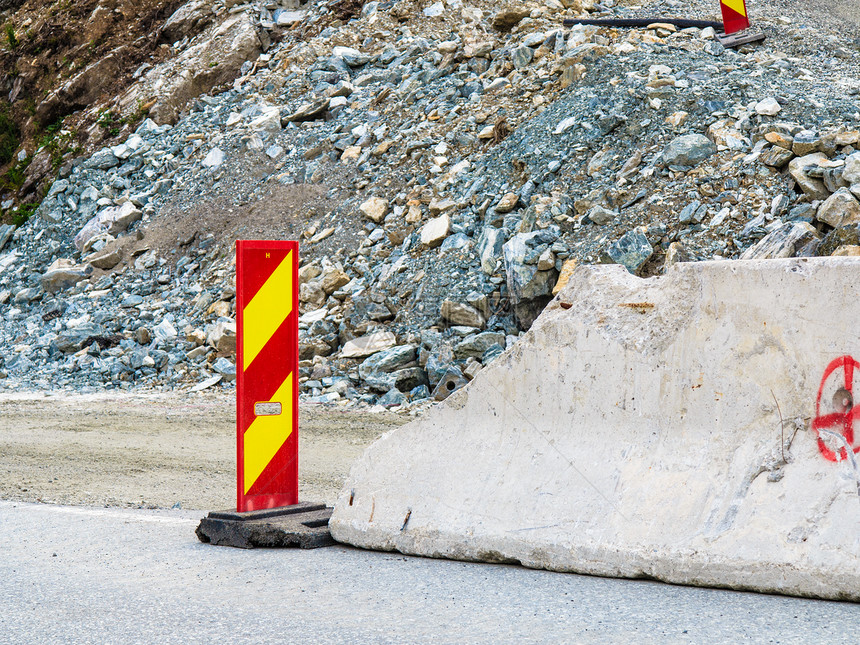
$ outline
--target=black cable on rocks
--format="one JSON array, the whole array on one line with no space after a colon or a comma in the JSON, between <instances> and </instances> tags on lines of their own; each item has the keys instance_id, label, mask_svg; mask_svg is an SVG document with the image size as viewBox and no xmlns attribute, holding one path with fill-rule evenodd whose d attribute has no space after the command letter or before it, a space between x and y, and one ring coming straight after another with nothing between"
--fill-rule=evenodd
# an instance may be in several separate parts
<instances>
[{"instance_id":1,"label":"black cable on rocks","mask_svg":"<svg viewBox=\"0 0 860 645\"><path fill-rule=\"evenodd\" d=\"M670 24L679 29L689 28L693 27L702 29L711 27L718 31L723 31L723 23L715 21L667 18L623 19L587 19L569 18L563 20L563 26L568 27L580 24L585 25L615 27L642 28L657 23Z\"/></svg>"}]
</instances>

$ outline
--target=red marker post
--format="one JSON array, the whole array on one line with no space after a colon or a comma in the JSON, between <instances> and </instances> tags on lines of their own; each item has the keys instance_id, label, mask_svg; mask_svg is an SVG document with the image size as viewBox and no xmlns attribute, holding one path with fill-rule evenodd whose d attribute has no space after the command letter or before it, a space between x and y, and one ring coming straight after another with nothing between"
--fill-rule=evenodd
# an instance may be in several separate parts
<instances>
[{"instance_id":1,"label":"red marker post","mask_svg":"<svg viewBox=\"0 0 860 645\"><path fill-rule=\"evenodd\" d=\"M724 27L724 33L727 35L749 28L750 24L745 4L745 0L720 0L720 6L722 14Z\"/></svg>"},{"instance_id":2,"label":"red marker post","mask_svg":"<svg viewBox=\"0 0 860 645\"><path fill-rule=\"evenodd\" d=\"M237 358L237 512L245 512L298 504L298 241L239 240L236 244Z\"/></svg>"},{"instance_id":3,"label":"red marker post","mask_svg":"<svg viewBox=\"0 0 860 645\"><path fill-rule=\"evenodd\" d=\"M333 509L322 503L298 502L298 242L292 241L239 240L236 245L237 378L237 510L213 511L199 523L195 533L203 543L243 548L274 547L316 548L335 544L327 527Z\"/></svg>"}]
</instances>

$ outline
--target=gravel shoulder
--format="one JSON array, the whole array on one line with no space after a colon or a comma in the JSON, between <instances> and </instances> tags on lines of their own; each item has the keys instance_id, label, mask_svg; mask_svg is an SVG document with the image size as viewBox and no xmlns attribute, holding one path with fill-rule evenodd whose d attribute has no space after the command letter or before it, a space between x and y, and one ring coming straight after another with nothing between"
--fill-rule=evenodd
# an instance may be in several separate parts
<instances>
[{"instance_id":1,"label":"gravel shoulder","mask_svg":"<svg viewBox=\"0 0 860 645\"><path fill-rule=\"evenodd\" d=\"M184 509L211 509L235 507L235 406L233 397L225 395L182 396L178 395L117 396L97 395L67 396L30 393L0 397L0 499L63 504L155 508L169 508L178 503ZM333 502L354 460L377 436L406 422L408 417L387 413L374 414L325 410L304 405L300 409L300 497L304 500Z\"/></svg>"}]
</instances>

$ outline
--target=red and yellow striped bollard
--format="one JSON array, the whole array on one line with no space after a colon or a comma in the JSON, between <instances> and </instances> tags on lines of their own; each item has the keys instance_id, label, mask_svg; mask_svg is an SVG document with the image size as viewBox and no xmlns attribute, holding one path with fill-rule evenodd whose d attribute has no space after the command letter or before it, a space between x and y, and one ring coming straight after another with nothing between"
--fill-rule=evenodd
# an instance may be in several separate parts
<instances>
[{"instance_id":1,"label":"red and yellow striped bollard","mask_svg":"<svg viewBox=\"0 0 860 645\"><path fill-rule=\"evenodd\" d=\"M720 6L722 14L725 34L728 35L749 28L750 24L745 4L745 0L720 0Z\"/></svg>"},{"instance_id":2,"label":"red and yellow striped bollard","mask_svg":"<svg viewBox=\"0 0 860 645\"><path fill-rule=\"evenodd\" d=\"M239 240L236 244L237 356L237 512L244 512L293 505L298 502L298 241Z\"/></svg>"}]
</instances>

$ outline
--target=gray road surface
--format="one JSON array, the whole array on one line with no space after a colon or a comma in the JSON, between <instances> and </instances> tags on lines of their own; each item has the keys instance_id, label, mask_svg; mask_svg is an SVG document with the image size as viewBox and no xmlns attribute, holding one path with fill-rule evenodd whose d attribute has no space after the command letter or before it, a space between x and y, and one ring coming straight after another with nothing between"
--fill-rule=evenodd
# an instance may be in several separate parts
<instances>
[{"instance_id":1,"label":"gray road surface","mask_svg":"<svg viewBox=\"0 0 860 645\"><path fill-rule=\"evenodd\" d=\"M0 501L0 643L364 643L858 643L860 605L673 586L643 581L614 580L530 570L524 568L423 559L337 547L314 550L240 550L202 545L193 534L200 512L132 510L54 506Z\"/></svg>"}]
</instances>

